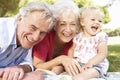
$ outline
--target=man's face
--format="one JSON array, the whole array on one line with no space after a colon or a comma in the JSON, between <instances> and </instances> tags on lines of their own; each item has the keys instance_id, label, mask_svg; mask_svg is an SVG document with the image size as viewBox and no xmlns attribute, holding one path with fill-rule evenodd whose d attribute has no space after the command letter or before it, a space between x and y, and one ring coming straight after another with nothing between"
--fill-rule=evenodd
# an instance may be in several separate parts
<instances>
[{"instance_id":1,"label":"man's face","mask_svg":"<svg viewBox=\"0 0 120 80\"><path fill-rule=\"evenodd\" d=\"M49 25L50 23L46 21L47 20L40 15L41 12L37 11L35 11L31 13L27 16L25 17L20 16L18 17L17 30L17 44L20 45L25 48L30 48L39 42L44 38L46 34L49 30Z\"/></svg>"}]
</instances>

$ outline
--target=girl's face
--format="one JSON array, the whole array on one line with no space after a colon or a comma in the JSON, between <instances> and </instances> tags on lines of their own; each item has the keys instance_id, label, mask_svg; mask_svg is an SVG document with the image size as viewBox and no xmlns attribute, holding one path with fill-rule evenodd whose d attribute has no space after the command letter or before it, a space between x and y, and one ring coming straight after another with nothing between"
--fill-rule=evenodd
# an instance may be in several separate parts
<instances>
[{"instance_id":1,"label":"girl's face","mask_svg":"<svg viewBox=\"0 0 120 80\"><path fill-rule=\"evenodd\" d=\"M89 37L90 36L94 36L95 35L100 31L102 23L102 13L101 15L100 11L96 10L89 10L86 12L86 16L85 14L84 16L81 20L81 22L80 22L83 29L83 32L84 36Z\"/></svg>"},{"instance_id":2,"label":"girl's face","mask_svg":"<svg viewBox=\"0 0 120 80\"><path fill-rule=\"evenodd\" d=\"M76 33L77 31L78 23L76 17L72 12L68 11L69 12L65 12L60 16L57 26L54 28L56 32L56 37L57 35L58 40L60 40L60 42L65 43L69 42L71 39L72 41L72 39Z\"/></svg>"}]
</instances>

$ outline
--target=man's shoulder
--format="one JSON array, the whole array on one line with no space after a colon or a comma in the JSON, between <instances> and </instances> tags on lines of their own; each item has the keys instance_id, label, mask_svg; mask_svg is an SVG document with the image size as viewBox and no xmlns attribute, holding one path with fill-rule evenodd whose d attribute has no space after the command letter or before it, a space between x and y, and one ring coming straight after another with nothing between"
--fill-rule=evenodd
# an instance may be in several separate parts
<instances>
[{"instance_id":1,"label":"man's shoulder","mask_svg":"<svg viewBox=\"0 0 120 80\"><path fill-rule=\"evenodd\" d=\"M14 22L14 19L12 18L0 18L0 46L1 48L5 48L5 47L9 46L9 45L12 41L15 35L14 36L15 32L15 27L14 23L12 24L11 22Z\"/></svg>"},{"instance_id":2,"label":"man's shoulder","mask_svg":"<svg viewBox=\"0 0 120 80\"><path fill-rule=\"evenodd\" d=\"M3 24L8 22L9 21L13 20L15 18L9 17L1 17L0 20L0 24Z\"/></svg>"}]
</instances>

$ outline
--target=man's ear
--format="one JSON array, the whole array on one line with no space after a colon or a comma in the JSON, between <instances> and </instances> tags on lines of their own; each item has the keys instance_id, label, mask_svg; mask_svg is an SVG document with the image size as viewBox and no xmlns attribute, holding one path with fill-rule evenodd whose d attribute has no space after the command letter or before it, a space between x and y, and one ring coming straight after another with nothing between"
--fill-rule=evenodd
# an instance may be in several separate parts
<instances>
[{"instance_id":1,"label":"man's ear","mask_svg":"<svg viewBox=\"0 0 120 80\"><path fill-rule=\"evenodd\" d=\"M18 15L17 18L17 20L18 22L22 20L22 15Z\"/></svg>"}]
</instances>

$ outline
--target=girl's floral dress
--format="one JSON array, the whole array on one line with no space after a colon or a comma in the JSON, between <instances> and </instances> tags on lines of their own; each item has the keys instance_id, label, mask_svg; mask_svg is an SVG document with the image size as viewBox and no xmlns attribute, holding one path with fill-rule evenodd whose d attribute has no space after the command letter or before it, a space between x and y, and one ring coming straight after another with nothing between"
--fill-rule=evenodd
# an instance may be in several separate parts
<instances>
[{"instance_id":1,"label":"girl's floral dress","mask_svg":"<svg viewBox=\"0 0 120 80\"><path fill-rule=\"evenodd\" d=\"M108 41L108 37L106 33L102 32L98 33L96 36L90 37L83 37L82 33L80 33L74 37L73 41L76 45L74 52L74 57L78 59L81 63L87 63L88 61L89 60L95 56L96 54L97 56L98 50L98 44L101 42L107 42ZM97 65L100 66L103 73L106 74L107 71L109 66L109 63L107 59L105 59L99 64Z\"/></svg>"}]
</instances>

